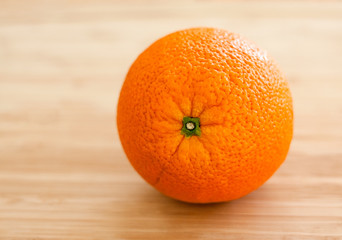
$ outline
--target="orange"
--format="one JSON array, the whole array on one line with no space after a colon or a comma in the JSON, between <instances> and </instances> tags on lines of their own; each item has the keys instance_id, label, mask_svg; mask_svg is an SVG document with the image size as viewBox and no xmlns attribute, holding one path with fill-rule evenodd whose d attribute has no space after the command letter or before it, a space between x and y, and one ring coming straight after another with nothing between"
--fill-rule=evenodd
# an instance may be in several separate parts
<instances>
[{"instance_id":1,"label":"orange","mask_svg":"<svg viewBox=\"0 0 342 240\"><path fill-rule=\"evenodd\" d=\"M239 198L256 189L272 176L286 158L293 132L293 117L292 100L287 81L274 62L267 54L252 43L233 33L223 30L211 28L195 28L176 32L159 39L144 51L131 66L121 90L117 112L117 125L122 146L129 160L138 173L150 184L167 196L186 202L203 203L227 201Z\"/></svg>"}]
</instances>

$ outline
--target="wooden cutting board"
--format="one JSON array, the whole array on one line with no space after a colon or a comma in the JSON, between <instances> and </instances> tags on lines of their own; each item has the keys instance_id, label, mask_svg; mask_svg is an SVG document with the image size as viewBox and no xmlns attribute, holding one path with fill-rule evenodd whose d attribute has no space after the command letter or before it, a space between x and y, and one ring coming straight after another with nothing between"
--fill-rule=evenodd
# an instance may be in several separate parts
<instances>
[{"instance_id":1,"label":"wooden cutting board","mask_svg":"<svg viewBox=\"0 0 342 240\"><path fill-rule=\"evenodd\" d=\"M264 1L260 2L246 1L197 1L62 1L0 1L0 239L75 239L79 240L116 239L185 239L342 239L342 8L340 1ZM161 195L142 180L130 165L120 145L116 128L116 105L120 88L130 65L141 51L158 38L173 31L195 26L210 26L224 28L241 34L268 51L278 62L289 80L294 98L295 128L294 137L287 160L277 172L264 186L242 199L223 204L195 205L175 201Z\"/></svg>"}]
</instances>

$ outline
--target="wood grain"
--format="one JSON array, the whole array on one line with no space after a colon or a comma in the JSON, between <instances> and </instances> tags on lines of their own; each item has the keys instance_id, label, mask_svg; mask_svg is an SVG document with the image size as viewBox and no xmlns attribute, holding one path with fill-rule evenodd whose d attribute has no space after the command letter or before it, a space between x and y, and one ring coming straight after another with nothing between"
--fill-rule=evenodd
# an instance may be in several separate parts
<instances>
[{"instance_id":1,"label":"wood grain","mask_svg":"<svg viewBox=\"0 0 342 240\"><path fill-rule=\"evenodd\" d=\"M245 1L238 2L176 1L163 2L151 1L0 1L0 239L183 239L342 239L342 13L342 3L338 1L265 1L261 2ZM268 51L279 63L289 80L293 94L295 111L295 134L287 160L275 175L261 188L240 200L220 204L202 205L185 204L164 197L144 182L132 168L125 156L119 142L115 121L116 107L119 91L129 66L141 51L158 38L172 31L196 26L211 26L224 28L240 33Z\"/></svg>"}]
</instances>

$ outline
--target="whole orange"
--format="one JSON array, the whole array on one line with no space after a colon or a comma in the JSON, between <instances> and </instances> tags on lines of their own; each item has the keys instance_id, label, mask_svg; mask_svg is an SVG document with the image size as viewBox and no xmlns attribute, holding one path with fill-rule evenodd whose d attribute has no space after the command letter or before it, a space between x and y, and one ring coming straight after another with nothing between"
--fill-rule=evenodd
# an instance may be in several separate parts
<instances>
[{"instance_id":1,"label":"whole orange","mask_svg":"<svg viewBox=\"0 0 342 240\"><path fill-rule=\"evenodd\" d=\"M143 178L163 194L182 201L198 203L220 202L240 198L261 186L279 167L286 158L293 132L293 118L292 99L287 82L275 63L267 54L252 43L233 33L223 30L211 28L196 28L176 32L159 39L143 52L132 65L127 75L120 94L117 113L117 123L120 139L125 152L132 165Z\"/></svg>"}]
</instances>

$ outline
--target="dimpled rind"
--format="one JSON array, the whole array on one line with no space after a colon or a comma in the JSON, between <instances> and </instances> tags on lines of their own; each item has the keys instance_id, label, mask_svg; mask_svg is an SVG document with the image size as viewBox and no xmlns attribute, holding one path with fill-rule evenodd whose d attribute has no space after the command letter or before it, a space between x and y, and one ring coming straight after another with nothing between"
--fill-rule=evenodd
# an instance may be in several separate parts
<instances>
[{"instance_id":1,"label":"dimpled rind","mask_svg":"<svg viewBox=\"0 0 342 240\"><path fill-rule=\"evenodd\" d=\"M287 82L275 63L267 54L252 43L235 34L220 29L206 28L197 28L175 32L160 39L147 48L135 61L128 72L120 94L117 112L117 124L121 142L128 159L139 174L149 183L162 193L173 198L188 202L203 203L227 201L239 198L256 189L272 176L285 159L291 142L293 130L293 118L292 99ZM188 137L181 134L182 121L185 116L199 118L201 135Z\"/></svg>"}]
</instances>

